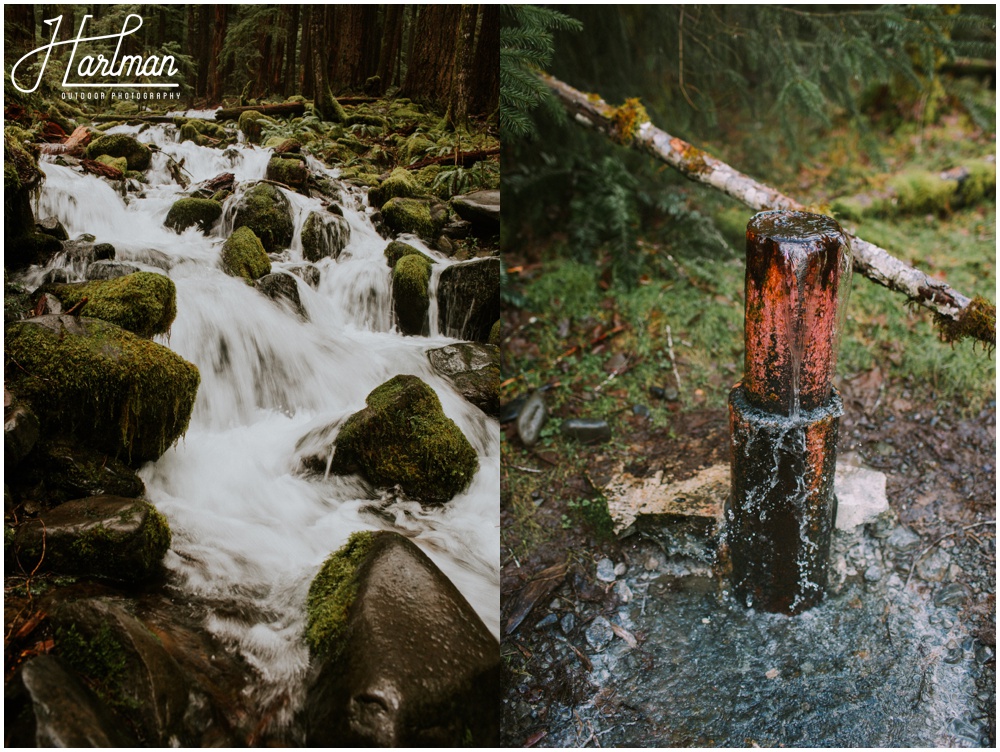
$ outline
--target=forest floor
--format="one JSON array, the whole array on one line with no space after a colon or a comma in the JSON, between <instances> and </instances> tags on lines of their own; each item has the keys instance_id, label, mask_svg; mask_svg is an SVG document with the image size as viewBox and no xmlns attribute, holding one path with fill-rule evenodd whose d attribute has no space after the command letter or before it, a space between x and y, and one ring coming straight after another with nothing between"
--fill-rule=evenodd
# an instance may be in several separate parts
<instances>
[{"instance_id":1,"label":"forest floor","mask_svg":"<svg viewBox=\"0 0 1000 752\"><path fill-rule=\"evenodd\" d=\"M536 445L525 448L512 421L503 426L501 497L501 601L506 628L501 642L505 669L503 729L507 745L606 746L617 743L706 744L708 739L669 733L640 738L611 730L652 721L646 710L615 696L614 686L595 679L596 655L586 633L599 615L611 618L623 605L620 589L595 575L601 558L624 564L628 577L656 578L656 565L643 567L650 547L638 535L621 540L612 535L603 488L618 467L644 478L662 470L665 477L683 481L705 466L729 462L727 394L742 372L743 254L739 238L751 212L704 193L694 198L705 213L715 215L731 247L714 258L696 257L649 239L639 242L648 257L638 288L624 292L611 279L607 257L595 268L566 260L560 236L506 254L512 289L525 297L524 309L504 308L502 397L510 402L544 386L549 418ZM888 500L898 522L920 537L918 551L944 549L955 564L951 575L968 590L957 617L985 650L985 677L978 680L990 746L995 741L995 366L992 354L966 341L950 347L938 340L927 313L909 306L897 295L856 276L841 346L837 385L845 401L838 448L886 475ZM849 227L965 293L993 299L995 286L995 200L957 210L866 219ZM926 128L902 127L887 141L885 171L907 168L946 169L958 159L995 154L995 136L956 114ZM822 205L837 195L865 190L876 167L856 158L856 135L846 129L828 134L821 153L812 154L804 167L772 176L771 183L804 202ZM612 440L585 446L559 433L561 420L582 417L607 420ZM648 634L626 632L617 636L641 655ZM929 597L939 586L916 577L911 587ZM896 572L906 578L915 553L895 559ZM740 169L739 154L719 154ZM595 716L608 722L595 731Z\"/></svg>"}]
</instances>

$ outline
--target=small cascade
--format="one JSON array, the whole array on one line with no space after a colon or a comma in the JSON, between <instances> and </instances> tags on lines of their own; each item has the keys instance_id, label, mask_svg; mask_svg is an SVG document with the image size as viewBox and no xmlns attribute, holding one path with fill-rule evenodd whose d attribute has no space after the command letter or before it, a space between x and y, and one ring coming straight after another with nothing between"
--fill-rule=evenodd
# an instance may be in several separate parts
<instances>
[{"instance_id":1,"label":"small cascade","mask_svg":"<svg viewBox=\"0 0 1000 752\"><path fill-rule=\"evenodd\" d=\"M219 266L220 249L231 231L235 207L247 182L263 179L271 150L242 144L219 150L181 141L175 126L121 126L111 129L157 146L146 186L124 198L102 180L44 160L46 178L37 207L38 218L57 217L73 239L85 233L114 246L117 260L169 275L177 289L177 315L169 336L158 340L199 367L201 382L189 429L181 441L141 471L149 500L168 518L174 537L165 563L180 594L202 609L208 629L239 653L261 674L260 702L296 697L309 659L303 641L306 591L322 562L357 530L396 529L415 542L456 585L493 634L499 635L499 522L500 444L497 423L468 402L428 364L426 350L456 341L436 333L431 337L404 337L394 328L390 270L383 254L387 242L373 227L364 195L345 185L337 202L351 234L340 255L315 262L320 281L315 288L294 276L305 317L279 305ZM301 475L302 437L338 422L364 407L367 394L399 373L419 376L437 393L443 408L477 451L479 468L470 486L446 505L427 508L369 488L357 479ZM229 171L235 175L238 192L226 201L222 217L206 237L193 227L179 234L163 226L168 210L183 193L167 169L171 161L181 166L192 185ZM288 250L272 256L272 272L292 272L303 265L301 232L309 212L323 212L330 198L306 197L281 188L291 205L296 232ZM61 258L26 275L36 285L50 268L64 268L72 281L82 279L85 269ZM310 168L337 186L337 173L310 159ZM442 267L453 262L408 238Z\"/></svg>"}]
</instances>

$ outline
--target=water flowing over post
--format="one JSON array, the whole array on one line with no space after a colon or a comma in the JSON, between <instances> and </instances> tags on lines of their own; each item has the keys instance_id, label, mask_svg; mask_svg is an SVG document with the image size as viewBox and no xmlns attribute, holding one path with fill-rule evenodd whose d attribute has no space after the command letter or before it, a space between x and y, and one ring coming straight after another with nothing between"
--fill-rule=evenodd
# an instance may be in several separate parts
<instances>
[{"instance_id":1,"label":"water flowing over post","mask_svg":"<svg viewBox=\"0 0 1000 752\"><path fill-rule=\"evenodd\" d=\"M795 614L818 604L824 593L827 577L826 566L837 507L833 486L841 400L832 384L843 311L850 284L851 253L846 234L832 218L803 212L775 211L756 214L747 226L745 357L744 379L730 394L730 423L732 439L732 494L726 519L735 595L749 606L767 611Z\"/></svg>"}]
</instances>

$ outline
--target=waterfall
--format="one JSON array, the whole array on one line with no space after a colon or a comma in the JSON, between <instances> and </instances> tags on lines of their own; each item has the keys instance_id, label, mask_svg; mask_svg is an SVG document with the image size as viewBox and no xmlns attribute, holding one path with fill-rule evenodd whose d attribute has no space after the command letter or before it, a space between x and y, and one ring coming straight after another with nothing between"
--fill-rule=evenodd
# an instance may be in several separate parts
<instances>
[{"instance_id":1,"label":"waterfall","mask_svg":"<svg viewBox=\"0 0 1000 752\"><path fill-rule=\"evenodd\" d=\"M227 213L208 237L193 228L178 234L162 225L171 204L183 194L166 169L170 158L181 164L193 184L225 172L234 172L238 184L263 178L271 150L241 144L221 150L178 141L174 126L111 128L158 147L141 193L122 196L102 180L44 159L41 167L46 177L36 209L38 218L57 217L73 238L84 232L115 246L118 260L170 275L177 288L177 316L169 335L157 340L200 368L201 384L187 435L158 460L140 469L149 500L168 518L174 539L165 561L172 587L205 610L205 626L244 656L257 669L270 692L295 692L309 660L302 636L308 585L324 560L356 530L393 529L410 537L450 577L493 633L499 635L499 509L500 447L498 426L431 369L425 351L455 341L436 333L431 337L404 337L394 328L391 310L391 272L382 253L388 242L375 232L365 197L354 188L342 186L341 204L351 238L338 258L317 262L322 277L316 289L295 277L307 321L219 268L220 250L231 224ZM445 506L430 508L372 491L354 479L299 475L300 438L335 423L363 407L367 393L397 374L416 374L436 391L446 414L455 421L479 454L479 469L470 487ZM296 228L291 246L272 265L272 271L287 271L303 263L300 233L306 215L325 206L322 200L284 191L291 204ZM433 257L440 268L453 263L412 238L403 238ZM310 166L337 185L337 174L311 159ZM73 280L81 274L58 259L49 266L62 264ZM45 270L33 269L26 278L38 282Z\"/></svg>"}]
</instances>

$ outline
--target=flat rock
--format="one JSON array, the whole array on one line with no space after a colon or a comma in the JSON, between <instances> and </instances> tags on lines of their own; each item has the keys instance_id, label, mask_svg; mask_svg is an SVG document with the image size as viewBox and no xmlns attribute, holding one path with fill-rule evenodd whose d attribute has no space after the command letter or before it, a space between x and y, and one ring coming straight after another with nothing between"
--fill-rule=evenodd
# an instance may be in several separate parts
<instances>
[{"instance_id":1,"label":"flat rock","mask_svg":"<svg viewBox=\"0 0 1000 752\"><path fill-rule=\"evenodd\" d=\"M428 350L427 354L431 364L437 372L449 379L466 399L489 415L497 416L499 411L500 354L498 346L475 343L461 343Z\"/></svg>"},{"instance_id":2,"label":"flat rock","mask_svg":"<svg viewBox=\"0 0 1000 752\"><path fill-rule=\"evenodd\" d=\"M837 462L834 485L837 499L836 527L841 530L850 531L861 525L872 522L881 514L889 509L886 491L886 477L883 473L863 467L850 455L840 458Z\"/></svg>"},{"instance_id":3,"label":"flat rock","mask_svg":"<svg viewBox=\"0 0 1000 752\"><path fill-rule=\"evenodd\" d=\"M500 227L500 190L482 190L463 195L453 197L451 201L452 205L459 217L469 222L476 228L498 232Z\"/></svg>"}]
</instances>

